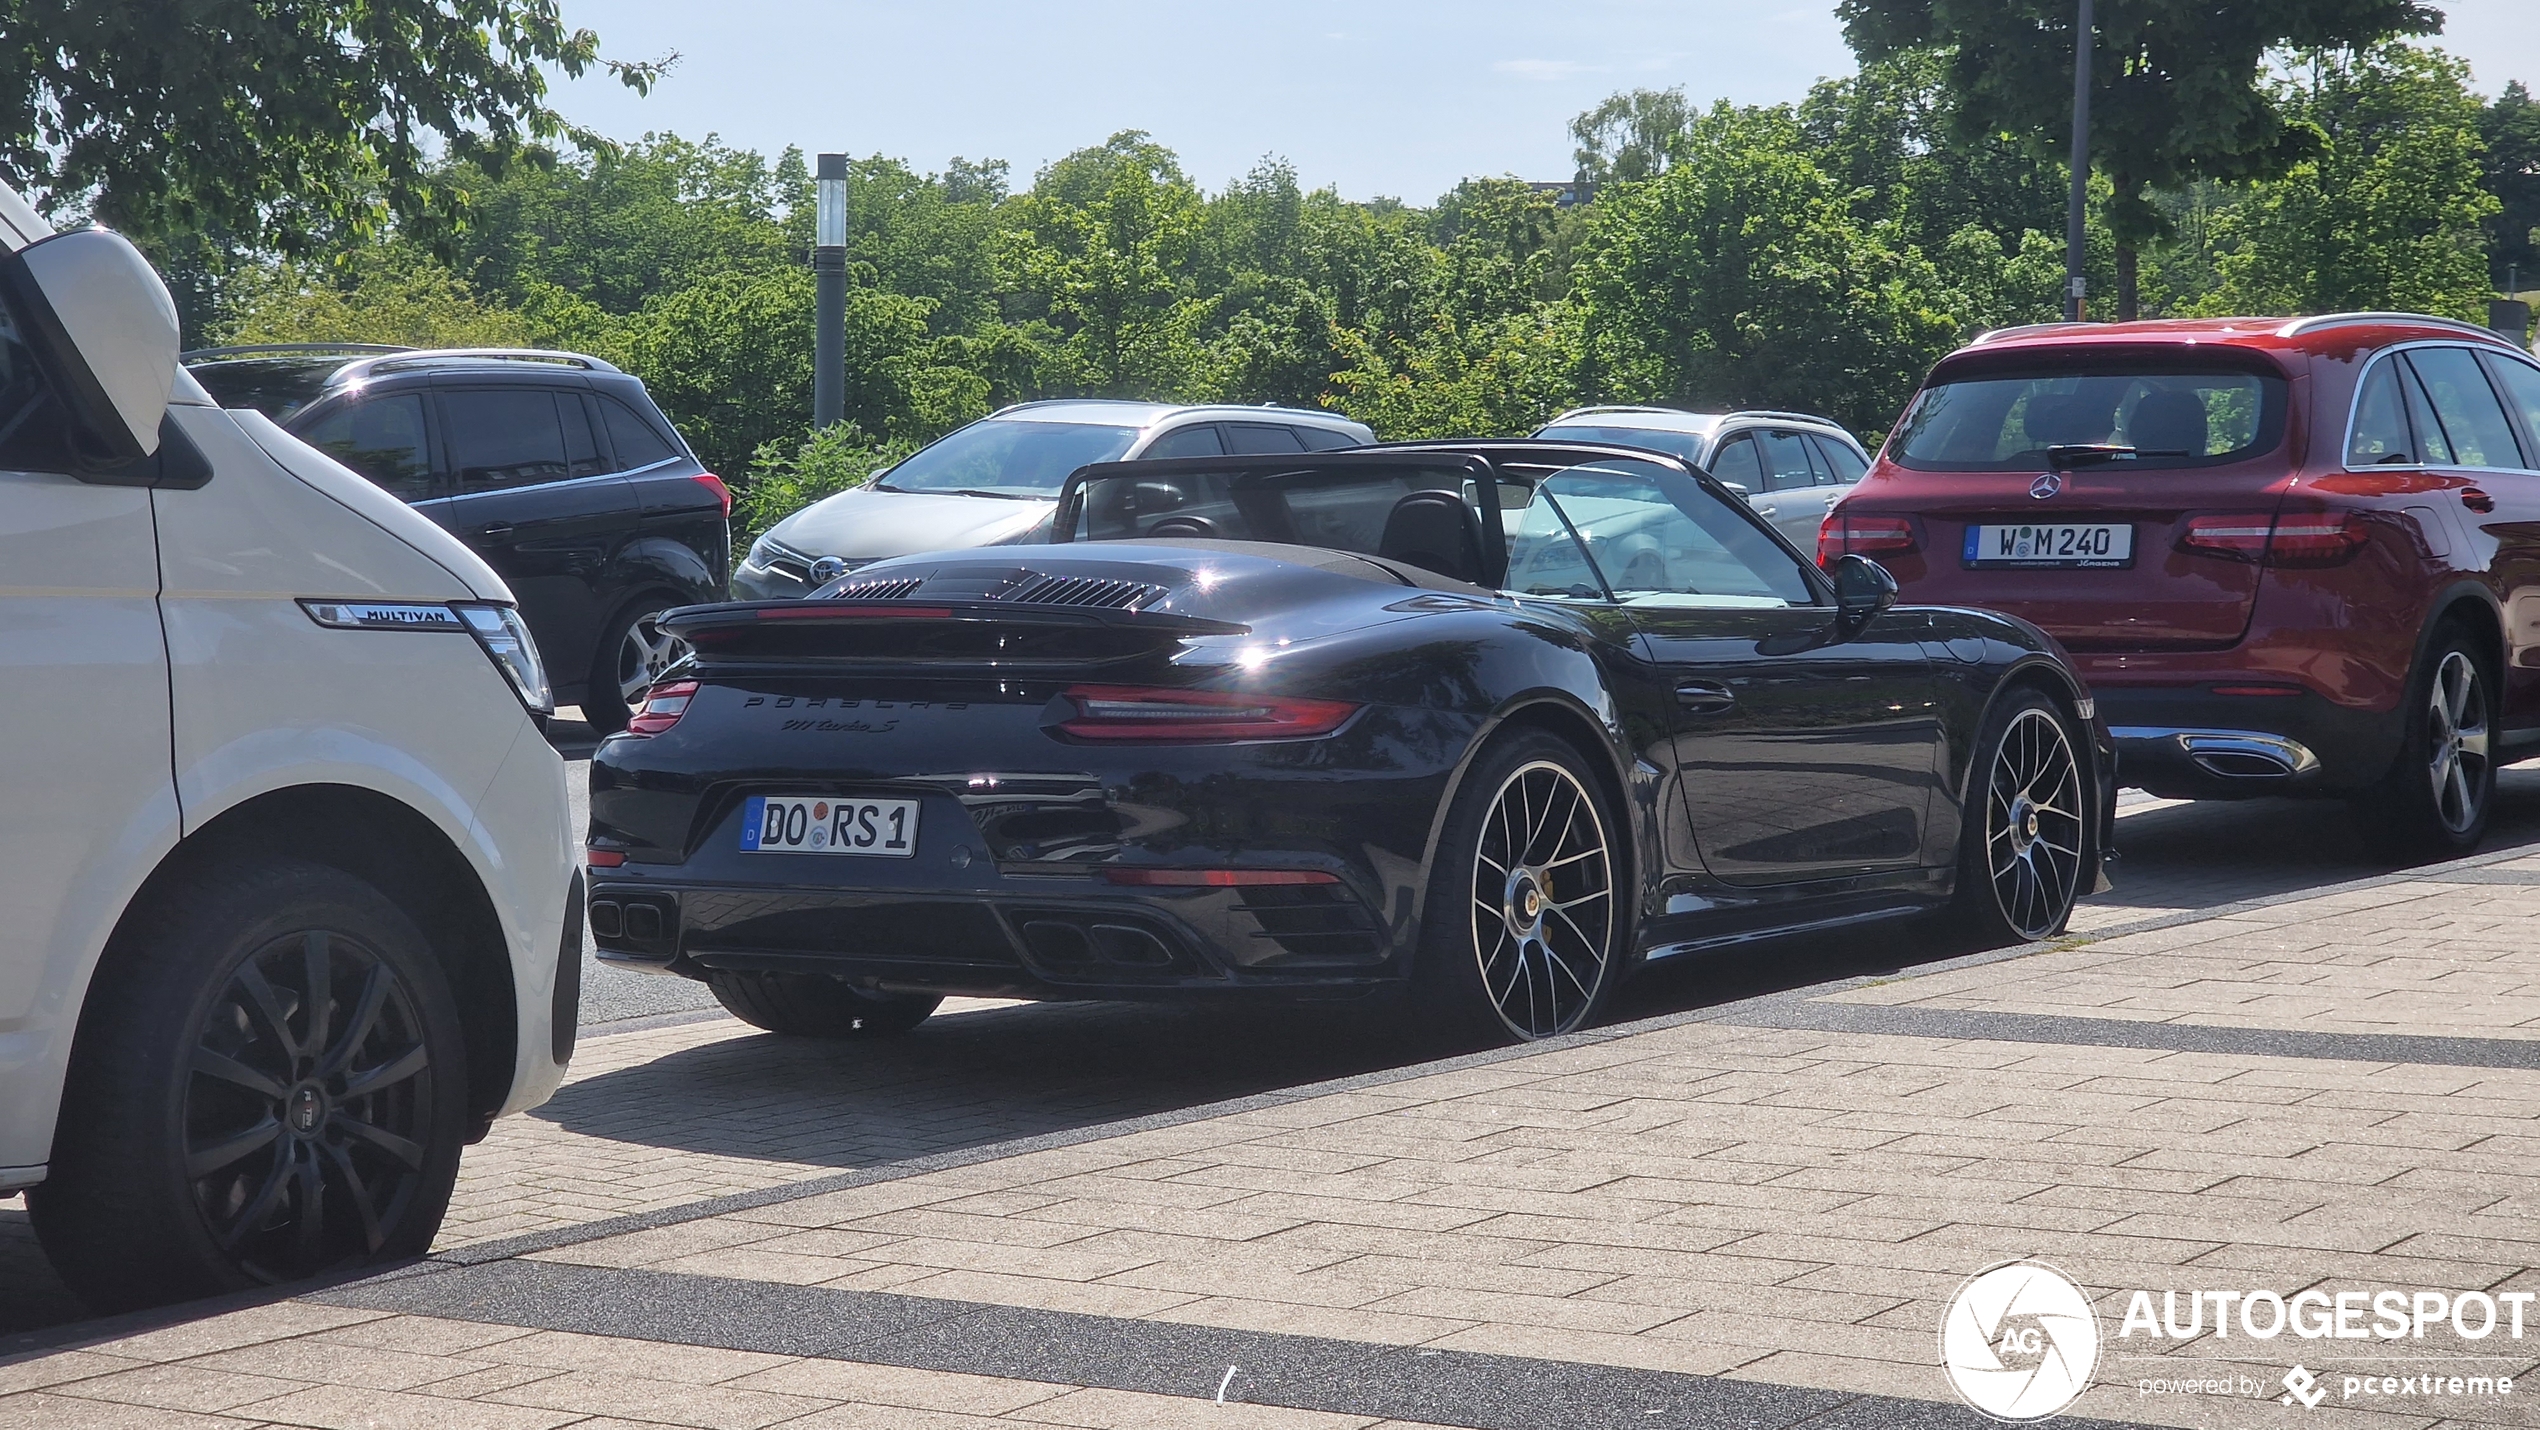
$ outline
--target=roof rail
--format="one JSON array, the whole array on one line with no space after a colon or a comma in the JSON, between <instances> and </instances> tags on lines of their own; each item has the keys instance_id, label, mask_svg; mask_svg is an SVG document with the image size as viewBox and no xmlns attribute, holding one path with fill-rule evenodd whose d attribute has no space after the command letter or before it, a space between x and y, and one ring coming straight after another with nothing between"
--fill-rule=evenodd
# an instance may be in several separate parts
<instances>
[{"instance_id":1,"label":"roof rail","mask_svg":"<svg viewBox=\"0 0 2540 1430\"><path fill-rule=\"evenodd\" d=\"M1561 412L1544 424L1551 425L1575 418L1600 414L1668 414L1690 416L1704 415L1684 409L1642 404L1604 404L1578 407Z\"/></svg>"},{"instance_id":2,"label":"roof rail","mask_svg":"<svg viewBox=\"0 0 2540 1430\"><path fill-rule=\"evenodd\" d=\"M342 354L361 355L384 355L411 352L415 349L397 345L349 342L339 343L314 342L223 346L186 351L178 355L181 362L221 360L270 356Z\"/></svg>"},{"instance_id":3,"label":"roof rail","mask_svg":"<svg viewBox=\"0 0 2540 1430\"><path fill-rule=\"evenodd\" d=\"M2347 312L2299 318L2288 322L2275 331L2278 337L2292 337L2329 328L2370 323L2403 323L2440 328L2485 338L2502 343L2508 341L2505 336L2491 329L2461 321L2423 314L2403 312Z\"/></svg>"},{"instance_id":4,"label":"roof rail","mask_svg":"<svg viewBox=\"0 0 2540 1430\"><path fill-rule=\"evenodd\" d=\"M621 370L597 357L556 350L488 348L407 349L353 363L337 376L339 380L350 380L352 375L364 376L381 371L426 366L441 362L487 361L537 363L578 368L586 371L615 373Z\"/></svg>"},{"instance_id":5,"label":"roof rail","mask_svg":"<svg viewBox=\"0 0 2540 1430\"><path fill-rule=\"evenodd\" d=\"M1800 421L1816 425L1841 429L1843 425L1834 419L1819 415L1785 410L1763 409L1744 409L1725 414L1730 417L1759 418Z\"/></svg>"},{"instance_id":6,"label":"roof rail","mask_svg":"<svg viewBox=\"0 0 2540 1430\"><path fill-rule=\"evenodd\" d=\"M2011 326L1983 331L1970 341L1970 346L1979 345L2000 339L2070 328L2103 326L2094 322L2080 322L2067 320Z\"/></svg>"}]
</instances>

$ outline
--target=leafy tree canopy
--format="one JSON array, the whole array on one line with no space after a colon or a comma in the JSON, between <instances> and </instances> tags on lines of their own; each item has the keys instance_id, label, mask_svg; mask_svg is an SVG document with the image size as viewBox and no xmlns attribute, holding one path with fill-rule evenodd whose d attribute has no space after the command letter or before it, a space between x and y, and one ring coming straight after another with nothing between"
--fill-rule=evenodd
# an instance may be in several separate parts
<instances>
[{"instance_id":1,"label":"leafy tree canopy","mask_svg":"<svg viewBox=\"0 0 2540 1430\"><path fill-rule=\"evenodd\" d=\"M2120 316L2134 317L2133 268L2137 249L2169 232L2166 217L2151 193L2200 179L2245 180L2277 177L2317 150L2320 134L2285 111L2263 68L2269 52L2288 47L2318 50L2367 46L2396 36L2434 34L2441 26L2441 12L2424 0L2099 0L2092 51L2090 144L2094 166L2113 180L2104 212L2119 249ZM2076 9L2071 0L1837 0L1847 40L1866 63L1918 50L1945 56L1958 139L1977 144L1993 133L2009 133L2048 156L2066 144L2070 127L2070 84L2043 81L2072 74Z\"/></svg>"},{"instance_id":2,"label":"leafy tree canopy","mask_svg":"<svg viewBox=\"0 0 2540 1430\"><path fill-rule=\"evenodd\" d=\"M657 78L663 65L604 60L591 30L565 28L556 0L0 0L0 177L57 213L85 211L144 237L217 229L298 255L332 231L366 236L392 217L416 235L441 236L466 210L466 194L432 160L433 149L496 169L567 128L546 102L545 65L572 77L602 67L641 92Z\"/></svg>"}]
</instances>

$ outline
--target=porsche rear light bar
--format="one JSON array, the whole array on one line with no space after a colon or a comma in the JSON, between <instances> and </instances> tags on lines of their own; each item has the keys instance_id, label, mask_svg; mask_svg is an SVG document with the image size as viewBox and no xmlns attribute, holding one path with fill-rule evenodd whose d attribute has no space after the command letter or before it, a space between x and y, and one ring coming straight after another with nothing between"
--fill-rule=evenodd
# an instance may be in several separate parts
<instances>
[{"instance_id":1,"label":"porsche rear light bar","mask_svg":"<svg viewBox=\"0 0 2540 1430\"><path fill-rule=\"evenodd\" d=\"M2331 512L2276 516L2264 512L2193 516L2177 542L2180 550L2279 567L2300 568L2334 566L2351 558L2369 541L2370 529L2360 514Z\"/></svg>"},{"instance_id":2,"label":"porsche rear light bar","mask_svg":"<svg viewBox=\"0 0 2540 1430\"><path fill-rule=\"evenodd\" d=\"M1228 692L1079 684L1062 693L1076 708L1076 716L1057 727L1066 733L1087 740L1192 743L1304 738L1329 734L1342 726L1362 707L1348 702Z\"/></svg>"},{"instance_id":3,"label":"porsche rear light bar","mask_svg":"<svg viewBox=\"0 0 2540 1430\"><path fill-rule=\"evenodd\" d=\"M1320 870L1276 869L1193 869L1114 866L1103 870L1105 881L1115 885L1138 887L1233 887L1331 885L1340 882L1337 876Z\"/></svg>"},{"instance_id":4,"label":"porsche rear light bar","mask_svg":"<svg viewBox=\"0 0 2540 1430\"><path fill-rule=\"evenodd\" d=\"M1838 508L1823 519L1818 536L1817 558L1821 567L1827 567L1844 555L1915 551L1920 544L1914 523L1910 517L1850 513Z\"/></svg>"},{"instance_id":5,"label":"porsche rear light bar","mask_svg":"<svg viewBox=\"0 0 2540 1430\"><path fill-rule=\"evenodd\" d=\"M651 736L666 732L678 723L699 688L699 682L692 680L676 680L656 685L648 691L642 704L632 714L624 730L628 735Z\"/></svg>"}]
</instances>

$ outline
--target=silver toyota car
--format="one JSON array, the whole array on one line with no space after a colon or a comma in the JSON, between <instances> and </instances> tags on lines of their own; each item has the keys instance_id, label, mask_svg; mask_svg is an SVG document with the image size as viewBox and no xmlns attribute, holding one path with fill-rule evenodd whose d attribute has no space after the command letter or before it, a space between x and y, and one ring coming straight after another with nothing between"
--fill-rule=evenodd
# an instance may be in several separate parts
<instances>
[{"instance_id":1,"label":"silver toyota car","mask_svg":"<svg viewBox=\"0 0 2540 1430\"><path fill-rule=\"evenodd\" d=\"M793 598L871 561L920 552L1040 540L1066 477L1087 464L1132 459L1321 451L1372 443L1370 428L1334 413L1269 407L1191 406L1099 399L1064 399L1015 405L949 433L857 489L826 498L780 521L756 541L733 574L732 591L739 600Z\"/></svg>"},{"instance_id":2,"label":"silver toyota car","mask_svg":"<svg viewBox=\"0 0 2540 1430\"><path fill-rule=\"evenodd\" d=\"M1794 412L1750 411L1708 414L1654 406L1585 407L1562 413L1535 434L1539 438L1612 443L1658 450L1703 466L1791 540L1803 554L1813 553L1821 520L1866 472L1870 458L1851 433L1829 418Z\"/></svg>"}]
</instances>

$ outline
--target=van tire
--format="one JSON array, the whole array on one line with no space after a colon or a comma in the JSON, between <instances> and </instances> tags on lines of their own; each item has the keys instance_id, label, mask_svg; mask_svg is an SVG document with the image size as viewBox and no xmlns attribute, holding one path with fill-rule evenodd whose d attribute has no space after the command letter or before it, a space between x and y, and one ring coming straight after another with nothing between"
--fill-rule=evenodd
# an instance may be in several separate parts
<instances>
[{"instance_id":1,"label":"van tire","mask_svg":"<svg viewBox=\"0 0 2540 1430\"><path fill-rule=\"evenodd\" d=\"M161 883L110 942L80 1019L46 1181L28 1191L29 1217L50 1261L90 1309L108 1314L423 1255L443 1220L470 1125L464 1030L446 978L426 938L403 911L371 885L343 871L294 858L209 862Z\"/></svg>"},{"instance_id":2,"label":"van tire","mask_svg":"<svg viewBox=\"0 0 2540 1430\"><path fill-rule=\"evenodd\" d=\"M867 993L826 975L713 969L706 978L710 990L727 1011L753 1026L782 1035L828 1038L869 1038L893 1036L911 1031L933 1013L942 1000L938 995Z\"/></svg>"}]
</instances>

